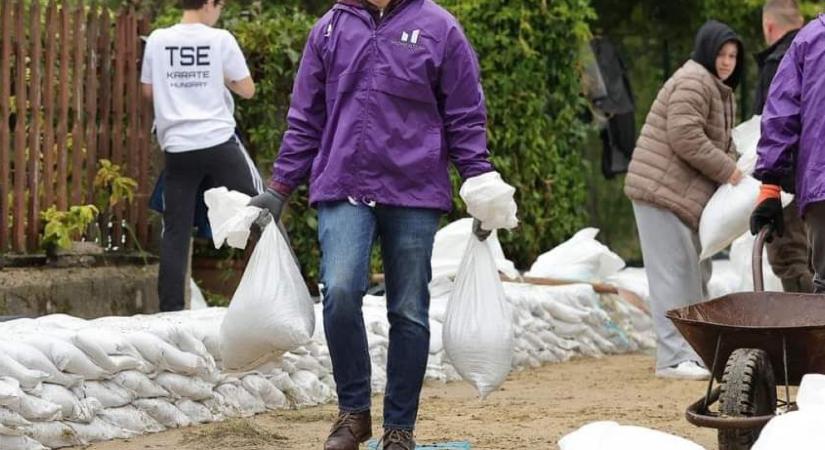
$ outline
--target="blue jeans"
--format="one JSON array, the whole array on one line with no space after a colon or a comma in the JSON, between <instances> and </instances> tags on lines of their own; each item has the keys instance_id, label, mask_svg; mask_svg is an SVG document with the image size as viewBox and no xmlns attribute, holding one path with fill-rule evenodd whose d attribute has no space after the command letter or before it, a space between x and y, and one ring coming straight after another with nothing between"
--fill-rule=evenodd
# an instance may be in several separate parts
<instances>
[{"instance_id":1,"label":"blue jeans","mask_svg":"<svg viewBox=\"0 0 825 450\"><path fill-rule=\"evenodd\" d=\"M344 412L364 412L371 408L371 365L366 332L362 312L362 301L369 283L371 250L376 238L380 238L386 285L388 316L390 327L386 390L384 400L384 428L412 430L415 424L429 349L429 283L431 279L431 257L434 237L441 212L433 209L356 205L347 202L336 202L319 205L319 236L322 254L321 272L324 300L324 326L336 383L340 410Z\"/></svg>"}]
</instances>

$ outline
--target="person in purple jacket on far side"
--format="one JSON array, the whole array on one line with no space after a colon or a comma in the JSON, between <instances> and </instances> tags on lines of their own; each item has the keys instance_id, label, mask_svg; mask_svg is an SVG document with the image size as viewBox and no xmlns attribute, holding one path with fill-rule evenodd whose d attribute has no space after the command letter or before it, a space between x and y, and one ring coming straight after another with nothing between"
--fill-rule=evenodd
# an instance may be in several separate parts
<instances>
[{"instance_id":1,"label":"person in purple jacket on far side","mask_svg":"<svg viewBox=\"0 0 825 450\"><path fill-rule=\"evenodd\" d=\"M825 16L820 16L799 31L781 62L771 85L761 122L762 134L758 147L758 159L755 175L762 183L761 193L751 217L751 231L756 235L764 226L770 226L777 235L782 236L784 231L783 210L780 194L782 189L794 189L800 214L806 224L814 271L813 287L815 293L825 293ZM782 181L787 179L795 180L790 187Z\"/></svg>"},{"instance_id":2,"label":"person in purple jacket on far side","mask_svg":"<svg viewBox=\"0 0 825 450\"><path fill-rule=\"evenodd\" d=\"M267 191L251 200L250 204L268 210L277 221L290 193L308 179L311 205L318 209L325 332L337 388L340 413L323 448L327 450L355 450L371 437L371 363L361 304L368 285L371 249L375 240L380 238L386 283L388 317L390 326L382 442L383 450L414 450L413 435L430 342L429 313L432 247L440 216L453 206L448 164L452 162L464 180L493 171L487 148L487 119L477 57L456 19L432 0L341 0L312 27L294 84L286 131ZM483 241L490 233L474 220L473 232Z\"/></svg>"}]
</instances>

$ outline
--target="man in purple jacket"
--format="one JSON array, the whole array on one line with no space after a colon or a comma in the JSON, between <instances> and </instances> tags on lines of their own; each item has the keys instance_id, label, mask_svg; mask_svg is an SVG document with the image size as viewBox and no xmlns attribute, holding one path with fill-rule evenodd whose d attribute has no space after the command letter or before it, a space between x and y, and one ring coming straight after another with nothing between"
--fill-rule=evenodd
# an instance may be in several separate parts
<instances>
[{"instance_id":1,"label":"man in purple jacket","mask_svg":"<svg viewBox=\"0 0 825 450\"><path fill-rule=\"evenodd\" d=\"M429 348L429 290L433 241L440 216L453 207L448 165L451 161L465 180L493 170L487 152L485 104L476 56L455 18L431 0L341 0L312 28L294 85L288 125L267 192L252 199L251 204L268 209L277 220L290 193L308 178L311 204L318 209L324 308L324 326L338 392L340 414L324 447L328 450L354 450L371 436L371 365L361 308L368 281L371 249L375 239L380 236L385 275L390 333L384 413L383 450L414 450L413 433ZM489 233L475 221L474 232L482 241Z\"/></svg>"},{"instance_id":2,"label":"man in purple jacket","mask_svg":"<svg viewBox=\"0 0 825 450\"><path fill-rule=\"evenodd\" d=\"M820 16L800 31L792 43L781 63L772 83L762 119L762 134L758 149L759 156L755 176L762 181L761 195L751 218L751 230L755 235L763 226L771 226L780 237L784 232L783 211L780 196L782 181L791 177L796 177L793 184L800 213L808 227L808 240L811 247L814 271L814 292L825 293L825 146L825 66L825 16Z\"/></svg>"}]
</instances>

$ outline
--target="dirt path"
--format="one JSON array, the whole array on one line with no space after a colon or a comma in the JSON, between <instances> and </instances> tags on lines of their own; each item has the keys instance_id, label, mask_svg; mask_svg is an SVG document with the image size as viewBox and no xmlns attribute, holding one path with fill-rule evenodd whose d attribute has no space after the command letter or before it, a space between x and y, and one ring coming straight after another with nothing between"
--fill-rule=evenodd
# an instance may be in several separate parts
<instances>
[{"instance_id":1,"label":"dirt path","mask_svg":"<svg viewBox=\"0 0 825 450\"><path fill-rule=\"evenodd\" d=\"M653 358L646 355L630 355L594 360L581 360L513 374L502 389L483 402L478 401L470 387L463 383L427 385L424 392L417 434L420 443L469 440L474 449L504 450L513 449L555 449L557 441L565 434L590 421L609 420L654 428L689 438L709 449L716 449L715 432L693 427L684 420L684 408L704 392L705 383L668 381L653 378ZM288 411L156 434L124 441L115 441L89 446L89 450L143 450L147 449L218 450L263 449L319 450L335 412L334 405L297 411ZM375 433L380 428L380 410L373 412ZM380 407L380 397L373 403Z\"/></svg>"}]
</instances>

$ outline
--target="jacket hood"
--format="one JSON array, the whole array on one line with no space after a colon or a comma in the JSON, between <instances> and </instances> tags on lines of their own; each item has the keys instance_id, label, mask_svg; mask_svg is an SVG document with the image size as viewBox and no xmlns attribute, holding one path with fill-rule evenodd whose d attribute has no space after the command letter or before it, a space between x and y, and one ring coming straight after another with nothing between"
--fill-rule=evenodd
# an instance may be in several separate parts
<instances>
[{"instance_id":1,"label":"jacket hood","mask_svg":"<svg viewBox=\"0 0 825 450\"><path fill-rule=\"evenodd\" d=\"M716 59L719 52L726 42L735 42L738 47L737 62L736 67L733 73L724 83L733 89L737 87L741 81L742 75L744 71L744 47L741 40L731 27L718 21L710 20L701 27L696 36L694 50L691 59L695 61L707 69L709 72L718 77L716 69Z\"/></svg>"}]
</instances>

